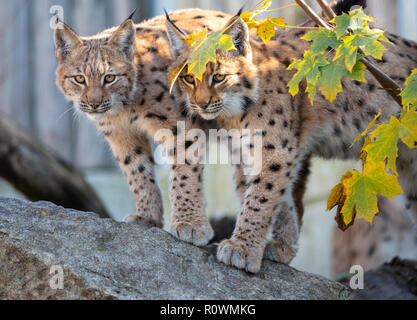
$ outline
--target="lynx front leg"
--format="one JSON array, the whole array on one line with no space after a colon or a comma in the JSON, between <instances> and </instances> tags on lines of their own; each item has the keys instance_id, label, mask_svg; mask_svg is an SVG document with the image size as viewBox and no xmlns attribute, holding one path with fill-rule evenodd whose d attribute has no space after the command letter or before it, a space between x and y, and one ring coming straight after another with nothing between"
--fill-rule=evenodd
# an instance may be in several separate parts
<instances>
[{"instance_id":1,"label":"lynx front leg","mask_svg":"<svg viewBox=\"0 0 417 320\"><path fill-rule=\"evenodd\" d=\"M298 251L298 243L301 230L304 211L303 199L305 194L309 175L310 176L311 156L301 163L300 168L296 169L294 173L297 179L293 186L288 188L273 223L273 227L270 236L270 240L267 245L265 252L265 258L275 262L289 264L295 257Z\"/></svg>"},{"instance_id":2,"label":"lynx front leg","mask_svg":"<svg viewBox=\"0 0 417 320\"><path fill-rule=\"evenodd\" d=\"M177 238L181 240L197 246L203 246L207 245L214 235L213 230L207 217L204 210L204 202L202 188L203 165L196 165L186 164L184 165L173 165L171 173L171 190L170 195L172 207L172 216L171 233Z\"/></svg>"},{"instance_id":3,"label":"lynx front leg","mask_svg":"<svg viewBox=\"0 0 417 320\"><path fill-rule=\"evenodd\" d=\"M267 243L267 237L270 232L274 215L285 192L287 186L294 161L294 158L291 153L281 149L263 155L262 164L262 170L260 174L251 178L248 189L246 193L242 210L238 218L236 228L231 239L221 243L218 249L218 259L225 264L253 273L257 273L260 269L265 247Z\"/></svg>"},{"instance_id":4,"label":"lynx front leg","mask_svg":"<svg viewBox=\"0 0 417 320\"><path fill-rule=\"evenodd\" d=\"M138 223L161 228L163 227L163 209L160 191L155 181L154 166L152 151L149 141L147 137L138 135L129 139L118 140L114 137L111 146L119 162L120 166L128 181L129 187L136 201L137 213L127 217L125 221L131 223Z\"/></svg>"}]
</instances>

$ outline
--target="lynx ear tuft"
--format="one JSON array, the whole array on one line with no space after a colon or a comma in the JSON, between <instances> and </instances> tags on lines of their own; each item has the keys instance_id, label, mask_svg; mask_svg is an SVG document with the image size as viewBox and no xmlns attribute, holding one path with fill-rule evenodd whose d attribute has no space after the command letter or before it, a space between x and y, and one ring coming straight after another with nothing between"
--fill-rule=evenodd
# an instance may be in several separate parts
<instances>
[{"instance_id":1,"label":"lynx ear tuft","mask_svg":"<svg viewBox=\"0 0 417 320\"><path fill-rule=\"evenodd\" d=\"M167 12L165 10L166 18L167 16L166 26L168 38L170 42L171 46L171 51L174 56L179 56L188 49L188 47L184 39L187 35L187 33L182 30L178 27L175 24L170 18Z\"/></svg>"},{"instance_id":2,"label":"lynx ear tuft","mask_svg":"<svg viewBox=\"0 0 417 320\"><path fill-rule=\"evenodd\" d=\"M128 19L116 30L110 38L108 42L110 44L117 46L121 52L125 54L127 58L133 60L136 49L136 29L134 24L132 20Z\"/></svg>"},{"instance_id":3,"label":"lynx ear tuft","mask_svg":"<svg viewBox=\"0 0 417 320\"><path fill-rule=\"evenodd\" d=\"M135 9L131 14L126 20L126 21L129 20L133 20L134 17L137 11L137 8L135 8Z\"/></svg>"},{"instance_id":4,"label":"lynx ear tuft","mask_svg":"<svg viewBox=\"0 0 417 320\"><path fill-rule=\"evenodd\" d=\"M63 62L73 51L77 46L82 45L82 41L80 37L63 22L58 22L55 29L54 33L55 53L57 58L59 62Z\"/></svg>"}]
</instances>

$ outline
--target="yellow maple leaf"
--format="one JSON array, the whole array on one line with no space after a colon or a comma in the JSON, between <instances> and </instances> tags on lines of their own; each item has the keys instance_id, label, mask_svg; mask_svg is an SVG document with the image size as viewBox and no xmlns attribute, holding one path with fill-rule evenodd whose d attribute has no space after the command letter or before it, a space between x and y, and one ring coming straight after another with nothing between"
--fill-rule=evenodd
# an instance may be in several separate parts
<instances>
[{"instance_id":1,"label":"yellow maple leaf","mask_svg":"<svg viewBox=\"0 0 417 320\"><path fill-rule=\"evenodd\" d=\"M207 27L206 29L205 27L201 32L196 31L188 35L184 38L184 40L187 44L189 48L191 48L197 45L198 43L207 39L208 31Z\"/></svg>"},{"instance_id":2,"label":"yellow maple leaf","mask_svg":"<svg viewBox=\"0 0 417 320\"><path fill-rule=\"evenodd\" d=\"M374 216L378 213L377 198L378 194L391 198L403 193L401 188L398 182L398 178L394 175L388 174L385 170L385 162L379 162L367 161L363 173L354 170L350 171L342 178L342 182L344 189L344 194L347 196L341 211L346 225L350 225L356 213L356 218L362 218L372 223Z\"/></svg>"},{"instance_id":3,"label":"yellow maple leaf","mask_svg":"<svg viewBox=\"0 0 417 320\"><path fill-rule=\"evenodd\" d=\"M283 18L268 18L257 26L257 34L263 41L266 45L276 34L275 27L277 26L283 29L287 28L286 27L286 23L283 20Z\"/></svg>"},{"instance_id":4,"label":"yellow maple leaf","mask_svg":"<svg viewBox=\"0 0 417 320\"><path fill-rule=\"evenodd\" d=\"M331 190L331 193L328 199L327 204L327 210L329 211L333 209L335 207L339 205L344 203L344 187L342 183L340 183Z\"/></svg>"}]
</instances>

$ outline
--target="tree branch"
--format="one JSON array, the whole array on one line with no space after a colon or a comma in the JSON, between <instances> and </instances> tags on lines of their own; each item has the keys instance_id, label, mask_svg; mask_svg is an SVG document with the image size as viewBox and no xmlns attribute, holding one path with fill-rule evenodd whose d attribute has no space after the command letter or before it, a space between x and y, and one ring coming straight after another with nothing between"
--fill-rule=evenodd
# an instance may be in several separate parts
<instances>
[{"instance_id":1,"label":"tree branch","mask_svg":"<svg viewBox=\"0 0 417 320\"><path fill-rule=\"evenodd\" d=\"M2 114L0 120L0 175L26 196L30 201L38 201L42 200L49 201L61 206L78 210L96 212L101 218L106 218L110 217L107 211L93 189L85 180L83 174L58 157L58 156L45 147L31 136L25 133Z\"/></svg>"},{"instance_id":2,"label":"tree branch","mask_svg":"<svg viewBox=\"0 0 417 320\"><path fill-rule=\"evenodd\" d=\"M333 10L328 4L326 0L317 0L318 3L322 9L325 14L329 19L330 20L334 19L336 16L335 12Z\"/></svg>"}]
</instances>

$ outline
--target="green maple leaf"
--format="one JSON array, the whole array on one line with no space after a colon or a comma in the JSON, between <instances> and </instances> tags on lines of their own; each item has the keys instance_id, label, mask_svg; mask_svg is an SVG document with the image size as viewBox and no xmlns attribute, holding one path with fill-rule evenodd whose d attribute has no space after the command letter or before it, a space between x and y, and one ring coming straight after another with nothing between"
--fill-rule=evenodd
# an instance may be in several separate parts
<instances>
[{"instance_id":1,"label":"green maple leaf","mask_svg":"<svg viewBox=\"0 0 417 320\"><path fill-rule=\"evenodd\" d=\"M350 224L355 216L356 214L356 218L362 218L372 223L374 216L378 213L377 198L378 194L391 198L393 198L398 195L403 193L396 176L389 174L385 171L385 166L384 162L369 162L364 168L364 174L357 171L349 171L342 179L342 184L344 188L344 194L346 197L343 207L341 211L346 225Z\"/></svg>"},{"instance_id":2,"label":"green maple leaf","mask_svg":"<svg viewBox=\"0 0 417 320\"><path fill-rule=\"evenodd\" d=\"M341 44L336 50L336 54L334 60L335 61L341 58L344 62L346 67L349 72L352 72L353 68L356 64L357 63L358 51L358 47L353 45L352 45Z\"/></svg>"},{"instance_id":3,"label":"green maple leaf","mask_svg":"<svg viewBox=\"0 0 417 320\"><path fill-rule=\"evenodd\" d=\"M410 148L417 148L417 113L415 109L412 109L402 114L401 123L399 135L402 141Z\"/></svg>"},{"instance_id":4,"label":"green maple leaf","mask_svg":"<svg viewBox=\"0 0 417 320\"><path fill-rule=\"evenodd\" d=\"M417 69L415 69L407 79L405 83L405 87L401 94L403 105L404 107L408 107L408 106L417 104Z\"/></svg>"},{"instance_id":5,"label":"green maple leaf","mask_svg":"<svg viewBox=\"0 0 417 320\"><path fill-rule=\"evenodd\" d=\"M226 51L231 50L236 50L235 46L234 46L232 37L229 35L225 35L223 30L211 34L208 38L206 32L202 34L200 39L196 40L194 45L188 58L188 72L193 75L202 82L202 76L206 71L206 67L209 62L216 63L217 59L216 54L217 50L222 50Z\"/></svg>"},{"instance_id":6,"label":"green maple leaf","mask_svg":"<svg viewBox=\"0 0 417 320\"><path fill-rule=\"evenodd\" d=\"M370 159L373 161L385 162L387 159L387 168L392 170L395 173L397 173L396 168L396 161L398 154L398 149L399 131L401 123L397 118L393 117L392 116L389 123L382 124L375 129L370 135L373 141L364 148L368 155L368 159Z\"/></svg>"},{"instance_id":7,"label":"green maple leaf","mask_svg":"<svg viewBox=\"0 0 417 320\"><path fill-rule=\"evenodd\" d=\"M315 56L311 51L307 51L304 55L304 60L295 60L294 63L289 66L289 70L295 69L299 70L297 72L287 85L290 89L290 93L294 96L299 93L299 84L305 77L307 81L307 91L309 95L311 102L313 102L316 93L316 89L321 73L320 69L325 66L329 64L328 60L322 56Z\"/></svg>"},{"instance_id":8,"label":"green maple leaf","mask_svg":"<svg viewBox=\"0 0 417 320\"><path fill-rule=\"evenodd\" d=\"M417 148L417 112L414 110L410 110L402 114L401 120L392 116L389 123L378 126L370 135L373 141L364 148L368 155L368 159L375 161L387 161L387 168L390 169L397 174L396 164L396 160L398 156L398 141L401 139L409 148Z\"/></svg>"},{"instance_id":9,"label":"green maple leaf","mask_svg":"<svg viewBox=\"0 0 417 320\"><path fill-rule=\"evenodd\" d=\"M340 39L349 29L355 33L359 32L368 25L367 21L375 22L374 18L366 15L361 9L357 9L352 11L348 14L343 14L336 17L333 21L336 25L335 30L337 38Z\"/></svg>"},{"instance_id":10,"label":"green maple leaf","mask_svg":"<svg viewBox=\"0 0 417 320\"><path fill-rule=\"evenodd\" d=\"M336 36L334 31L324 28L320 27L318 31L312 31L306 34L302 39L308 41L312 41L311 49L312 53L316 55L322 53L329 48L336 48L339 46L339 42Z\"/></svg>"},{"instance_id":11,"label":"green maple leaf","mask_svg":"<svg viewBox=\"0 0 417 320\"><path fill-rule=\"evenodd\" d=\"M321 68L321 76L318 82L319 89L323 94L330 102L334 101L338 93L342 92L343 90L341 82L343 76L348 74L345 66L343 62L342 63L338 62L336 63L332 61L327 65Z\"/></svg>"},{"instance_id":12,"label":"green maple leaf","mask_svg":"<svg viewBox=\"0 0 417 320\"><path fill-rule=\"evenodd\" d=\"M359 61L357 61L357 62L350 73L348 71L347 76L350 80L355 81L366 82L365 74L364 71L366 68L365 64Z\"/></svg>"}]
</instances>

